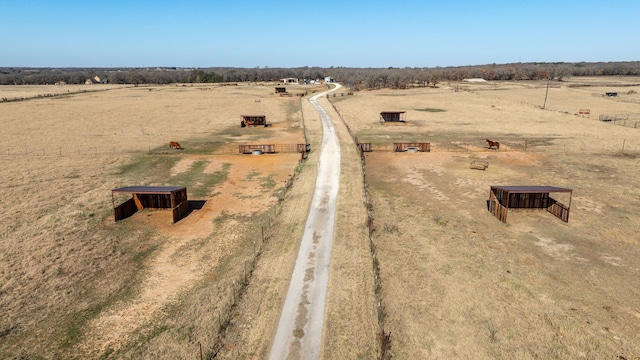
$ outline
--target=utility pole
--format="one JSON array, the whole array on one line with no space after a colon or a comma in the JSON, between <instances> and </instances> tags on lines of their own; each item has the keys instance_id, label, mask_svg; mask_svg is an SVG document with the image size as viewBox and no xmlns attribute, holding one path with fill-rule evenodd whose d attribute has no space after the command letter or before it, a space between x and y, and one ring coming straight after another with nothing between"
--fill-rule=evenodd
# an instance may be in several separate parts
<instances>
[{"instance_id":1,"label":"utility pole","mask_svg":"<svg viewBox=\"0 0 640 360\"><path fill-rule=\"evenodd\" d=\"M546 90L544 102L542 109L545 109L546 107L547 95L548 97L549 84L551 79L550 75L548 78Z\"/></svg>"}]
</instances>

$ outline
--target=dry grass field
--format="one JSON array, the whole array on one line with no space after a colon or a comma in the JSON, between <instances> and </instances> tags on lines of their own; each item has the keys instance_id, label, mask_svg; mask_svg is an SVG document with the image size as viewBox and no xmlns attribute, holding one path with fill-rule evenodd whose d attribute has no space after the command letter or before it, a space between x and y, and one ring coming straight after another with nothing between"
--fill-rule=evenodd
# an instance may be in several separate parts
<instances>
[{"instance_id":1,"label":"dry grass field","mask_svg":"<svg viewBox=\"0 0 640 360\"><path fill-rule=\"evenodd\" d=\"M444 85L437 89L385 90L362 92L350 97L337 97L331 100L361 141L373 143L374 151L366 154L367 188L371 196L375 230L373 235L381 270L385 328L391 335L391 357L401 359L479 358L640 359L640 312L638 282L640 274L640 244L637 230L640 226L640 130L598 121L598 114L640 114L640 81L636 78L575 79L550 88L545 111L542 107L547 83L487 83ZM487 212L490 185L548 185L573 189L569 223L565 223L546 212L511 211L506 225ZM375 150L391 149L392 142L431 142L430 153L396 153ZM378 113L384 110L407 111L407 124L378 123ZM473 159L490 162L485 172L468 168ZM500 151L486 149L486 138L501 142ZM591 118L578 116L578 109L591 108ZM618 92L619 97L609 98L603 92Z\"/></svg>"},{"instance_id":2,"label":"dry grass field","mask_svg":"<svg viewBox=\"0 0 640 360\"><path fill-rule=\"evenodd\" d=\"M543 110L546 82L462 83L430 88L367 91L320 101L335 121L342 148L341 179L323 337L322 359L371 359L380 356L373 274L360 160L344 123L364 142L371 142L375 151L366 154L366 180L375 229L373 237L379 262L385 329L391 340L390 356L399 359L450 358L534 358L640 359L640 290L639 210L640 129L598 121L598 114L640 114L639 78L573 78L551 87ZM318 115L305 98L276 96L273 84L197 86L181 85L140 87L83 86L0 87L0 98L31 97L24 101L0 103L0 167L0 358L49 359L200 358L237 359L264 359L268 354L290 280L315 181L321 129ZM505 225L490 214L486 207L490 185L548 185L574 189L568 224L545 212L511 212ZM133 185L183 185L198 204L186 218L172 225L170 212L145 210L115 224L111 189ZM238 144L303 144L303 122L312 150L307 160L299 165L300 154L238 155ZM430 153L390 153L392 142L431 142ZM407 124L379 124L378 113L387 110L407 111ZM242 115L266 114L269 128L239 128ZM490 162L485 172L468 168L473 159ZM486 149L486 138L501 142L500 151ZM290 92L312 92L327 89L300 86ZM168 141L178 141L186 150L169 150ZM578 109L591 109L590 117L578 116ZM67 92L68 97L37 96ZM616 98L602 96L606 92L619 92Z\"/></svg>"},{"instance_id":3,"label":"dry grass field","mask_svg":"<svg viewBox=\"0 0 640 360\"><path fill-rule=\"evenodd\" d=\"M221 327L240 289L239 282L253 266L253 241L260 240L261 227L269 225L286 183L294 173L301 154L285 153L258 156L238 155L238 144L304 144L300 98L275 96L273 84L232 86L199 86L183 85L121 88L93 86L64 87L72 95L60 97L40 97L36 95L56 93L58 86L0 88L1 97L28 97L33 99L0 104L1 137L4 144L0 157L1 207L0 242L0 358L184 358L198 355L200 343L205 354L212 354ZM188 188L189 199L205 204L174 225L169 212L147 210L114 224L110 189L133 185L182 185ZM265 114L272 127L239 128L242 114ZM168 141L179 141L185 150L169 150ZM300 88L299 92L314 92L323 88ZM116 204L127 198L115 197Z\"/></svg>"}]
</instances>

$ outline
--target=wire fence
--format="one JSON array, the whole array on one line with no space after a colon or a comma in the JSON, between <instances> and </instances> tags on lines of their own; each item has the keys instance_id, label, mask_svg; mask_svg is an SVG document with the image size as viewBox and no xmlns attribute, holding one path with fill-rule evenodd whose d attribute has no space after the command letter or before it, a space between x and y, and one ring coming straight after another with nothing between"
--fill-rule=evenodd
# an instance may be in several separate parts
<instances>
[{"instance_id":1,"label":"wire fence","mask_svg":"<svg viewBox=\"0 0 640 360\"><path fill-rule=\"evenodd\" d=\"M344 120L342 116L333 103L329 101L335 111L347 130L356 145L360 151L360 155L362 171L363 186L365 198L365 206L367 213L367 222L370 251L374 276L374 292L376 301L378 328L380 359L384 360L390 358L391 338L390 333L385 332L385 310L382 292L382 285L380 275L380 266L377 255L377 250L373 235L374 231L374 219L372 213L373 206L370 200L370 196L368 190L368 184L366 176L366 166L364 153L356 135Z\"/></svg>"},{"instance_id":2,"label":"wire fence","mask_svg":"<svg viewBox=\"0 0 640 360\"><path fill-rule=\"evenodd\" d=\"M531 139L499 139L499 149L489 148L486 142L476 140L472 141L464 141L439 137L432 142L423 142L429 144L429 152L455 152L478 153L513 152L552 153L601 153L605 154L634 153L640 152L640 141L630 141L625 138L584 140L566 139L543 140ZM395 142L371 142L358 138L355 134L351 134L354 140L364 152L393 152L398 150Z\"/></svg>"},{"instance_id":3,"label":"wire fence","mask_svg":"<svg viewBox=\"0 0 640 360\"><path fill-rule=\"evenodd\" d=\"M257 264L266 246L274 235L273 227L278 223L288 191L293 186L296 176L300 171L304 158L301 158L299 164L294 170L294 174L288 178L284 186L276 191L278 201L263 214L258 216L256 223L261 224L253 228L248 236L252 241L252 250L248 258L236 260L234 264L235 270L228 289L222 300L218 302L214 312L218 316L217 324L213 324L214 337L212 344L206 346L210 349L205 354L207 359L214 359L225 346L224 339L225 333L235 315L240 312L237 305L245 293ZM202 343L198 341L198 353L203 360Z\"/></svg>"},{"instance_id":4,"label":"wire fence","mask_svg":"<svg viewBox=\"0 0 640 360\"><path fill-rule=\"evenodd\" d=\"M202 145L197 145L193 147L186 147L182 149L164 148L160 148L156 145L146 145L114 146L110 147L100 146L62 146L54 147L48 146L28 145L24 145L20 147L8 147L0 151L0 156L16 156L49 157L72 156L94 156L117 155L138 154L161 155L188 154L213 155L242 155L241 147L249 145L222 143L209 143ZM274 153L289 154L300 152L300 144L273 144Z\"/></svg>"},{"instance_id":5,"label":"wire fence","mask_svg":"<svg viewBox=\"0 0 640 360\"><path fill-rule=\"evenodd\" d=\"M157 145L157 143L145 145L138 143L126 145L87 145L47 146L35 142L31 144L23 144L19 146L8 146L0 150L0 156L18 156L41 157L131 155L138 154L161 155L189 154L210 155L242 155L241 147L261 145L257 143L246 144L223 142L212 142L192 144L184 144L184 149L176 149ZM631 139L622 138L604 137L587 139L567 138L527 138L510 136L492 139L500 142L500 152L599 153L640 152L640 141ZM419 142L430 143L430 152L481 152L492 151L483 140L454 138L439 136L429 136ZM334 106L353 139L362 143L369 144L370 151L390 152L394 150L393 142L405 142L408 140L397 141L389 140L381 141L374 135L363 136L359 139L342 118L340 114ZM640 114L604 114L599 116L600 121L608 122L632 128L640 128ZM305 144L273 144L274 153L287 154L300 153L301 145L309 152L306 128L304 134ZM301 119L304 128L304 118Z\"/></svg>"},{"instance_id":6,"label":"wire fence","mask_svg":"<svg viewBox=\"0 0 640 360\"><path fill-rule=\"evenodd\" d=\"M640 114L602 114L598 116L599 121L608 122L614 124L634 128L640 128Z\"/></svg>"}]
</instances>

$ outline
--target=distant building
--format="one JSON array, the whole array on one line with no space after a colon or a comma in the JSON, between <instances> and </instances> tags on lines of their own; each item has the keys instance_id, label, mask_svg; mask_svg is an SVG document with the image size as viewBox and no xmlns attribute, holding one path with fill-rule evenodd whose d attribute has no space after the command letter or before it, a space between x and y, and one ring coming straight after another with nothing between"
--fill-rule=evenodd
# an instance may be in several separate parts
<instances>
[{"instance_id":1,"label":"distant building","mask_svg":"<svg viewBox=\"0 0 640 360\"><path fill-rule=\"evenodd\" d=\"M284 79L280 79L279 81L286 84L291 84L296 83L296 85L299 81L299 79L297 78L282 78Z\"/></svg>"},{"instance_id":2,"label":"distant building","mask_svg":"<svg viewBox=\"0 0 640 360\"><path fill-rule=\"evenodd\" d=\"M334 81L334 79L330 77L325 77L324 82L327 83L333 83Z\"/></svg>"},{"instance_id":3,"label":"distant building","mask_svg":"<svg viewBox=\"0 0 640 360\"><path fill-rule=\"evenodd\" d=\"M102 82L99 76L93 76L95 77L86 79L86 80L84 84L86 85L97 84L103 83Z\"/></svg>"},{"instance_id":4,"label":"distant building","mask_svg":"<svg viewBox=\"0 0 640 360\"><path fill-rule=\"evenodd\" d=\"M482 78L467 78L469 79L464 79L461 81L468 82L486 82L486 80Z\"/></svg>"}]
</instances>

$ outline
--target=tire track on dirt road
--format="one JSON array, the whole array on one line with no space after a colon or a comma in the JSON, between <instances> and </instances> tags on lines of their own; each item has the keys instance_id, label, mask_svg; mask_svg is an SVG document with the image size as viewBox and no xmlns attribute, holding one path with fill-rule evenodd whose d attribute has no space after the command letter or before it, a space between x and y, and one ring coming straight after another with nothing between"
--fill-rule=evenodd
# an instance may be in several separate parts
<instances>
[{"instance_id":1,"label":"tire track on dirt road","mask_svg":"<svg viewBox=\"0 0 640 360\"><path fill-rule=\"evenodd\" d=\"M318 359L321 350L325 303L329 273L329 268L337 197L339 184L341 155L339 143L332 120L325 110L315 100L327 93L339 89L341 85L337 84L335 88L312 97L309 101L319 113L323 130L323 138L319 162L317 179L312 201L291 280L280 318L278 327L270 353L270 359Z\"/></svg>"}]
</instances>

